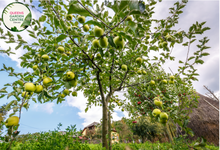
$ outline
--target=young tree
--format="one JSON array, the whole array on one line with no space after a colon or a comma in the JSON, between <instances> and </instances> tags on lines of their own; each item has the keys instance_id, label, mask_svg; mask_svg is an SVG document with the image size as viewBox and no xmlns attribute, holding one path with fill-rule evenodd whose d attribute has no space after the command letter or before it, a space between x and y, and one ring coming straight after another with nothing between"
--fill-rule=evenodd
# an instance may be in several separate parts
<instances>
[{"instance_id":1,"label":"young tree","mask_svg":"<svg viewBox=\"0 0 220 150\"><path fill-rule=\"evenodd\" d=\"M14 83L5 85L13 87L13 91L6 97L14 96L16 100L13 101L7 105L7 110L13 107L14 113L21 112L22 107L28 108L29 101L44 103L51 101L56 100L57 104L65 100L65 96L70 95L77 96L77 91L83 91L84 95L88 100L86 111L94 104L102 105L102 146L108 148L107 134L108 126L108 104L110 100L116 98L113 94L116 92L129 87L143 86L150 81L159 66L168 59L172 61L171 50L175 44L182 44L184 36L190 40L182 45L188 46L196 40L195 35L200 34L210 28L202 28L206 22L193 24L188 33L184 31L179 31L171 29L178 21L179 15L186 4L186 0L175 3L176 8L171 8L171 16L165 19L158 20L152 18L153 11L156 1L146 1L148 2L127 0L110 2L107 0L99 5L96 1L73 0L66 4L62 1L46 0L40 2L39 6L43 11L43 15L37 20L33 19L31 25L28 29L29 34L35 41L32 43L28 43L23 39L21 35L17 34L17 38L10 32L4 33L1 28L1 39L5 39L5 43L18 43L17 49L21 47L28 52L21 57L21 67L26 68L32 68L35 72L15 73L13 68L3 65L2 71L7 71L10 75L19 78ZM199 57L209 55L202 50L209 48L205 45L208 41L207 37L199 41L203 44L198 46L200 50L196 52L195 56L188 58L183 67L179 69L179 74L184 72L187 68L192 68L193 72L188 76L187 80L196 75L193 66L196 63L204 63ZM136 75L135 69L139 68L137 74L147 74L146 80L140 81L130 84L130 79L134 79ZM158 61L158 63L151 63L149 56L151 51L162 51L160 58L156 57L153 59ZM186 86L179 83L183 80L176 75L177 81L175 85L178 90L182 86L187 90ZM154 23L158 23L157 30L152 32L151 27ZM1 90L1 98L5 97L6 87ZM13 52L9 49L1 51L9 55ZM114 12L113 16L104 8L106 7ZM187 60L196 60L191 65ZM147 103L152 103L152 99L147 99ZM18 126L13 128L17 133ZM160 95L158 89L155 95ZM177 96L176 91L172 96ZM19 114L19 120L22 115ZM17 100L17 104L13 103Z\"/></svg>"}]
</instances>

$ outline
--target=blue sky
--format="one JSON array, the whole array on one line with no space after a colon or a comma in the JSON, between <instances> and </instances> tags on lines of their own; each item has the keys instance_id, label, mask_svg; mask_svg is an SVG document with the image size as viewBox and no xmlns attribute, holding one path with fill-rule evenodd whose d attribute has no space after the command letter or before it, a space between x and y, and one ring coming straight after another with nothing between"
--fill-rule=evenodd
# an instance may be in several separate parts
<instances>
[{"instance_id":1,"label":"blue sky","mask_svg":"<svg viewBox=\"0 0 220 150\"><path fill-rule=\"evenodd\" d=\"M86 100L82 93L78 93L78 96L74 98L70 96L66 97L66 101L61 104L56 105L56 102L41 104L30 101L30 107L27 111L23 108L20 124L19 130L21 131L21 134L30 133L53 130L57 127L58 123L62 123L61 131L68 127L67 126L76 124L77 129L83 129L83 127L95 121L99 122L102 116L102 111L101 107L92 107L86 114L84 111L86 107ZM208 86L212 91L217 92L219 91L219 3L217 0L213 1L207 0L195 0L190 1L184 9L184 13L180 17L179 24L174 28L188 29L191 24L197 21L202 22L206 20L208 24L204 25L212 28L204 34L210 38L209 46L211 46L211 49L209 49L210 56L205 59L204 65L200 66L196 66L200 75L199 78L199 82L194 82L193 86L199 93L204 94L208 92L203 88L203 84L204 85ZM0 68L2 68L3 62L7 67L11 67L15 68L15 72L24 72L28 70L20 68L20 61L18 58L26 52L21 49L17 49L16 54L9 57L6 55L0 54ZM168 0L157 4L155 9L156 15L155 13L154 17L159 19L167 17L169 12L168 8L172 6L176 1L172 0ZM0 72L0 89L4 87L4 84L12 82L17 79L8 76L7 72ZM128 117L128 112L121 112L119 108L116 108L113 114L113 120L119 120L122 116ZM173 53L178 59L184 60L186 55L186 51L181 47L175 47L175 49L181 49ZM178 67L174 62L164 65L166 71L170 72L168 68L169 66L175 73ZM10 3L8 0L1 0L0 11L1 13L5 6ZM42 14L34 9L31 9L33 16L36 20ZM0 100L0 106L13 100L13 98L4 98ZM0 40L0 49L5 49L9 46L3 42L3 40ZM31 42L26 31L23 31L22 34L23 38ZM123 99L123 92L117 93L119 97ZM192 52L196 51L196 47L192 47ZM16 45L11 44L12 50ZM7 30L4 26L0 26L6 31ZM111 15L112 13L110 10L109 12Z\"/></svg>"}]
</instances>

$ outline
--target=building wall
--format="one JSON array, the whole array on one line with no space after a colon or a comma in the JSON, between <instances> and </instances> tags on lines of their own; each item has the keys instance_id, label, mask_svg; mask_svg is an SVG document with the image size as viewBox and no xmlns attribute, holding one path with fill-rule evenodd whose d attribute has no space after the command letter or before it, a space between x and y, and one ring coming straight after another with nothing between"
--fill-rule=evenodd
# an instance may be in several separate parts
<instances>
[{"instance_id":1,"label":"building wall","mask_svg":"<svg viewBox=\"0 0 220 150\"><path fill-rule=\"evenodd\" d=\"M116 132L111 132L111 135L112 143L118 142L119 144L119 134Z\"/></svg>"}]
</instances>

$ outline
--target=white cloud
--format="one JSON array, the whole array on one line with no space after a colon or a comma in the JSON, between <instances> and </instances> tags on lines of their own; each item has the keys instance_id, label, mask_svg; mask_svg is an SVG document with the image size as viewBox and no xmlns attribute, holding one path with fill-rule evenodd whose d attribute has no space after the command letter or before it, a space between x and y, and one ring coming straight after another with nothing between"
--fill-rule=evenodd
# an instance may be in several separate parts
<instances>
[{"instance_id":1,"label":"white cloud","mask_svg":"<svg viewBox=\"0 0 220 150\"><path fill-rule=\"evenodd\" d=\"M43 112L41 111L51 114L53 113L53 108L55 104L53 103L45 103L43 104L34 104L33 109L36 111L40 111Z\"/></svg>"},{"instance_id":2,"label":"white cloud","mask_svg":"<svg viewBox=\"0 0 220 150\"><path fill-rule=\"evenodd\" d=\"M9 115L13 113L13 109L12 109L8 111L5 116L5 119L9 118ZM19 116L19 112L16 112L14 116ZM21 110L21 115L23 113Z\"/></svg>"},{"instance_id":3,"label":"white cloud","mask_svg":"<svg viewBox=\"0 0 220 150\"><path fill-rule=\"evenodd\" d=\"M84 122L82 124L84 127L91 123L95 121L96 122L100 122L100 121L102 118L102 107L98 106L94 106L94 105L85 113L86 106L87 100L84 96L82 92L80 90L77 95L79 96L75 97L70 96L66 97L66 99L65 103L68 103L66 104L73 107L77 107L80 111L79 110L78 115L82 118L84 118ZM119 117L117 113L118 112L113 112L112 114L114 122L115 120L119 120L123 117ZM116 106L115 111L120 111L120 108ZM119 95L121 95L120 93Z\"/></svg>"}]
</instances>

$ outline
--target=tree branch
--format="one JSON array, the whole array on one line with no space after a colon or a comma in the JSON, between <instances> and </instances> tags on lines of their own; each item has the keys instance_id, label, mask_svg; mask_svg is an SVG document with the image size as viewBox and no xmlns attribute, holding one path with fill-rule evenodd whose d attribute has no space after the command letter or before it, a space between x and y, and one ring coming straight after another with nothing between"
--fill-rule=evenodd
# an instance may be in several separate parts
<instances>
[{"instance_id":1,"label":"tree branch","mask_svg":"<svg viewBox=\"0 0 220 150\"><path fill-rule=\"evenodd\" d=\"M100 21L107 27L111 29L108 25L99 18L97 17L90 11L78 0L77 0L80 5L89 12L92 16Z\"/></svg>"}]
</instances>

